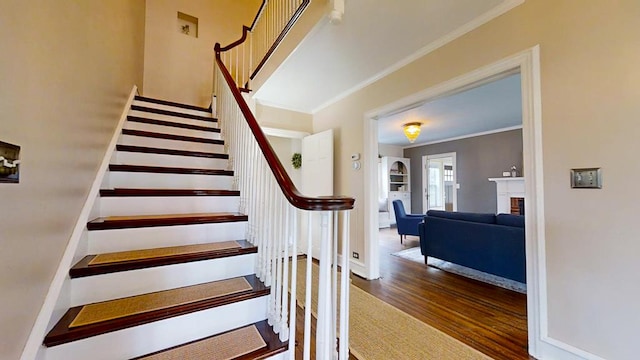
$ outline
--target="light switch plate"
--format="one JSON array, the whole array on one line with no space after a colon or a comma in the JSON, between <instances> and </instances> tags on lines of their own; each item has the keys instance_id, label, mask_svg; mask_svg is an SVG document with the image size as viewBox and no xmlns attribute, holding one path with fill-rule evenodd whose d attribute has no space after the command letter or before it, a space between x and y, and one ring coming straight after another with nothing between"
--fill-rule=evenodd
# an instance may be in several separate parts
<instances>
[{"instance_id":1,"label":"light switch plate","mask_svg":"<svg viewBox=\"0 0 640 360\"><path fill-rule=\"evenodd\" d=\"M600 168L583 168L579 169L571 169L571 188L595 188L597 189L602 188L602 172Z\"/></svg>"}]
</instances>

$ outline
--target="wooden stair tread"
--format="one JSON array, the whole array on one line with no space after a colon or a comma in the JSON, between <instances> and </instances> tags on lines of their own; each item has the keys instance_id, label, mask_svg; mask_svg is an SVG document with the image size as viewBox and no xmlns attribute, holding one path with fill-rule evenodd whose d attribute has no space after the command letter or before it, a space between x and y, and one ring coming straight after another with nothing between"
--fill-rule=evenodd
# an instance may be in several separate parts
<instances>
[{"instance_id":1,"label":"wooden stair tread","mask_svg":"<svg viewBox=\"0 0 640 360\"><path fill-rule=\"evenodd\" d=\"M117 151L128 152L134 152L155 154L180 156L201 157L208 158L227 159L229 158L228 154L203 152L193 151L179 150L159 148L147 147L128 145L122 145L119 144L115 146Z\"/></svg>"},{"instance_id":2,"label":"wooden stair tread","mask_svg":"<svg viewBox=\"0 0 640 360\"><path fill-rule=\"evenodd\" d=\"M102 230L128 228L153 227L164 226L187 225L198 224L215 223L234 222L247 221L249 216L237 213L227 213L221 212L219 213L176 214L151 215L133 216L123 216L103 217L92 220L87 225L87 230Z\"/></svg>"},{"instance_id":3,"label":"wooden stair tread","mask_svg":"<svg viewBox=\"0 0 640 360\"><path fill-rule=\"evenodd\" d=\"M92 324L74 327L69 327L83 307L81 306L70 308L48 334L44 340L44 345L50 347L82 339L157 321L216 307L268 295L270 290L254 275L243 276L251 286L251 290L219 297L200 300L199 301L127 316Z\"/></svg>"},{"instance_id":4,"label":"wooden stair tread","mask_svg":"<svg viewBox=\"0 0 640 360\"><path fill-rule=\"evenodd\" d=\"M189 168L168 167L152 166L136 165L116 164L109 165L109 171L130 172L160 173L179 174L209 175L228 176L233 176L234 172L229 170L215 169Z\"/></svg>"},{"instance_id":5,"label":"wooden stair tread","mask_svg":"<svg viewBox=\"0 0 640 360\"><path fill-rule=\"evenodd\" d=\"M211 108L206 108L193 105L184 104L175 102L158 99L151 98L143 96L136 95L135 100L153 103L162 105L171 106L187 109L211 113Z\"/></svg>"},{"instance_id":6,"label":"wooden stair tread","mask_svg":"<svg viewBox=\"0 0 640 360\"><path fill-rule=\"evenodd\" d=\"M239 248L227 249L167 256L162 256L119 262L100 264L89 264L97 255L87 255L71 268L69 274L71 278L76 278L117 272L162 266L206 260L242 255L246 254L257 253L257 248L245 240L235 240L241 247Z\"/></svg>"},{"instance_id":7,"label":"wooden stair tread","mask_svg":"<svg viewBox=\"0 0 640 360\"><path fill-rule=\"evenodd\" d=\"M131 116L126 117L128 121L148 124L180 128L203 131L218 133L221 131L219 128L203 126L176 122L146 118L147 117Z\"/></svg>"},{"instance_id":8,"label":"wooden stair tread","mask_svg":"<svg viewBox=\"0 0 640 360\"><path fill-rule=\"evenodd\" d=\"M273 330L273 328L269 325L267 320L262 321L247 325L247 326L254 325L260 334L266 345L265 347L247 354L234 358L234 360L264 359L275 355L285 351L288 349L288 342L281 342L277 334ZM187 343L176 346L132 359L130 360L142 360L146 357L153 355L161 354L168 351L177 350L181 348L198 342L207 340L227 333L234 330L229 331L221 334L217 334L209 337L200 339Z\"/></svg>"},{"instance_id":9,"label":"wooden stair tread","mask_svg":"<svg viewBox=\"0 0 640 360\"><path fill-rule=\"evenodd\" d=\"M160 133L147 131L127 129L123 129L122 132L125 135L137 136L171 140L190 142L204 143L218 145L224 145L224 141L217 139L211 139L201 138L189 136L177 135L165 133Z\"/></svg>"},{"instance_id":10,"label":"wooden stair tread","mask_svg":"<svg viewBox=\"0 0 640 360\"><path fill-rule=\"evenodd\" d=\"M100 190L100 196L103 197L176 197L199 196L239 196L241 192L233 190L193 189L147 189L125 188L116 188L114 189L104 189Z\"/></svg>"},{"instance_id":11,"label":"wooden stair tread","mask_svg":"<svg viewBox=\"0 0 640 360\"><path fill-rule=\"evenodd\" d=\"M178 117L193 119L197 120L213 122L217 122L217 118L184 113L178 112L160 109L136 105L132 105L130 110L153 113L163 115Z\"/></svg>"}]
</instances>

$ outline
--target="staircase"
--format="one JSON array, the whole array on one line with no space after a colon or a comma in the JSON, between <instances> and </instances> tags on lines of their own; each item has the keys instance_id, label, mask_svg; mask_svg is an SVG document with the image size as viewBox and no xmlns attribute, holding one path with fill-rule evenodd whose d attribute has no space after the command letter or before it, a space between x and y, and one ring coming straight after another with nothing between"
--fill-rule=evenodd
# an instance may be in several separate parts
<instances>
[{"instance_id":1,"label":"staircase","mask_svg":"<svg viewBox=\"0 0 640 360\"><path fill-rule=\"evenodd\" d=\"M134 101L103 183L97 205L99 216L87 224L86 255L69 270L71 306L44 339L46 360L102 359L260 359L281 356L287 349L287 343L281 342L267 322L267 300L270 290L254 273L258 248L245 240L248 216L238 213L240 192L233 190L233 171L228 170L228 159L217 123L210 110L137 96Z\"/></svg>"}]
</instances>

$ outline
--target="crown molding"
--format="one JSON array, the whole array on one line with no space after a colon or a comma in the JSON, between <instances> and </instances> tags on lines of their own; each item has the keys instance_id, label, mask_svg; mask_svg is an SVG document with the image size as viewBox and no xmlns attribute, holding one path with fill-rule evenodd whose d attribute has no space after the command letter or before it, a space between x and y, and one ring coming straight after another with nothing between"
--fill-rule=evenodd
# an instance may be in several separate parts
<instances>
[{"instance_id":1,"label":"crown molding","mask_svg":"<svg viewBox=\"0 0 640 360\"><path fill-rule=\"evenodd\" d=\"M499 16L524 3L526 0L506 0L499 5L486 12L445 35L428 44L416 52L390 66L378 73L360 83L341 93L311 110L311 114L315 114L326 107L335 103L383 78L426 55L462 36L485 24ZM310 112L306 109L304 112Z\"/></svg>"}]
</instances>

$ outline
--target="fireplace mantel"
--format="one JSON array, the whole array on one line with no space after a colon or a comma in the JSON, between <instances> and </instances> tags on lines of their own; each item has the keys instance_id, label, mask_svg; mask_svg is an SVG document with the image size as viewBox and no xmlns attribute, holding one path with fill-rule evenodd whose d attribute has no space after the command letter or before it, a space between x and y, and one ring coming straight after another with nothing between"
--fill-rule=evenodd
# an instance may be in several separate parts
<instances>
[{"instance_id":1,"label":"fireplace mantel","mask_svg":"<svg viewBox=\"0 0 640 360\"><path fill-rule=\"evenodd\" d=\"M497 213L510 213L511 209L511 198L525 198L525 186L523 177L505 177L501 178L490 178L487 180L496 182L497 190Z\"/></svg>"}]
</instances>

